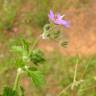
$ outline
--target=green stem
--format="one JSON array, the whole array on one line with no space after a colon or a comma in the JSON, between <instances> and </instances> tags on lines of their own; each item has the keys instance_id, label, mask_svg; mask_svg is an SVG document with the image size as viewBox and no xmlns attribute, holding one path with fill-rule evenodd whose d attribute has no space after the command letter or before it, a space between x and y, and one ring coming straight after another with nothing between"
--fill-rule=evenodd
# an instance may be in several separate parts
<instances>
[{"instance_id":1,"label":"green stem","mask_svg":"<svg viewBox=\"0 0 96 96\"><path fill-rule=\"evenodd\" d=\"M46 28L50 27L50 24L46 24L43 28L43 32L47 33L45 32L50 31Z\"/></svg>"},{"instance_id":2,"label":"green stem","mask_svg":"<svg viewBox=\"0 0 96 96\"><path fill-rule=\"evenodd\" d=\"M38 37L34 42L32 48L32 50L35 48L38 43L40 39L40 37Z\"/></svg>"},{"instance_id":3,"label":"green stem","mask_svg":"<svg viewBox=\"0 0 96 96\"><path fill-rule=\"evenodd\" d=\"M13 89L15 92L18 86L18 84L21 72L21 68L20 71L18 68L16 78L14 84Z\"/></svg>"},{"instance_id":4,"label":"green stem","mask_svg":"<svg viewBox=\"0 0 96 96\"><path fill-rule=\"evenodd\" d=\"M57 96L61 96L62 94L66 93L66 92L72 85L72 83L70 84L60 92Z\"/></svg>"},{"instance_id":5,"label":"green stem","mask_svg":"<svg viewBox=\"0 0 96 96\"><path fill-rule=\"evenodd\" d=\"M43 33L49 32L56 28L57 27L53 25L55 24L46 24L43 28ZM49 28L48 29L48 27L49 27Z\"/></svg>"},{"instance_id":6,"label":"green stem","mask_svg":"<svg viewBox=\"0 0 96 96\"><path fill-rule=\"evenodd\" d=\"M71 89L73 90L76 84L77 73L78 63L78 58L75 66L74 76L73 81L73 83Z\"/></svg>"}]
</instances>

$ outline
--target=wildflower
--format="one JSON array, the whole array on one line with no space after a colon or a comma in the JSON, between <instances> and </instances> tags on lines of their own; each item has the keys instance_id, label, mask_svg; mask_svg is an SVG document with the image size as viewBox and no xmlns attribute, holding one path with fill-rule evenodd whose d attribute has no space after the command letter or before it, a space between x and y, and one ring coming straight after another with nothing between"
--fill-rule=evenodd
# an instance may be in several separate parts
<instances>
[{"instance_id":1,"label":"wildflower","mask_svg":"<svg viewBox=\"0 0 96 96\"><path fill-rule=\"evenodd\" d=\"M63 16L58 13L59 14L54 15L53 11L51 9L50 12L48 15L49 18L54 24L59 25L63 25L65 27L69 27L69 25L68 21L64 20L63 21L64 14Z\"/></svg>"}]
</instances>

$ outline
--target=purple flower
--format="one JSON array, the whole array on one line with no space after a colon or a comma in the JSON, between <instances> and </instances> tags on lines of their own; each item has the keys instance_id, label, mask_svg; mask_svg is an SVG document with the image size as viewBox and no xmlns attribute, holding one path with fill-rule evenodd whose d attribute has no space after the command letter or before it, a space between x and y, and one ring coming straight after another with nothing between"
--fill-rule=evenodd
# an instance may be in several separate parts
<instances>
[{"instance_id":1,"label":"purple flower","mask_svg":"<svg viewBox=\"0 0 96 96\"><path fill-rule=\"evenodd\" d=\"M69 27L69 22L65 20L63 20L64 14L62 17L59 13L55 15L54 14L52 10L50 10L50 13L48 15L49 18L54 24L59 25L63 25L65 27Z\"/></svg>"}]
</instances>

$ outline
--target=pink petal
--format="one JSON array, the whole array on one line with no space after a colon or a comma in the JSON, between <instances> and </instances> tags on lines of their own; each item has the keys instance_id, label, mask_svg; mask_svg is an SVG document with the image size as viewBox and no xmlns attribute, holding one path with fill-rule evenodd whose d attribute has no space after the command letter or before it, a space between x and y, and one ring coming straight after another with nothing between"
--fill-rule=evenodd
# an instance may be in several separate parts
<instances>
[{"instance_id":1,"label":"pink petal","mask_svg":"<svg viewBox=\"0 0 96 96\"><path fill-rule=\"evenodd\" d=\"M54 14L52 10L50 10L50 13L48 15L49 19L54 20Z\"/></svg>"}]
</instances>

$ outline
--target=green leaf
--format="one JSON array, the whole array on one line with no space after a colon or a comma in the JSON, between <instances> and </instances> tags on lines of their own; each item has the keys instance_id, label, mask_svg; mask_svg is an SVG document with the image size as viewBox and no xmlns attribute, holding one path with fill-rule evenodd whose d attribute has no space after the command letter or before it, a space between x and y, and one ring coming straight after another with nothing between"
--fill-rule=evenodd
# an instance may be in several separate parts
<instances>
[{"instance_id":1,"label":"green leaf","mask_svg":"<svg viewBox=\"0 0 96 96\"><path fill-rule=\"evenodd\" d=\"M3 95L1 96L17 96L16 91L13 91L12 88L9 87L5 87L3 91Z\"/></svg>"},{"instance_id":2,"label":"green leaf","mask_svg":"<svg viewBox=\"0 0 96 96\"><path fill-rule=\"evenodd\" d=\"M22 43L22 45L25 50L28 51L29 51L29 43L25 40L23 38Z\"/></svg>"},{"instance_id":3,"label":"green leaf","mask_svg":"<svg viewBox=\"0 0 96 96\"><path fill-rule=\"evenodd\" d=\"M19 45L15 46L17 45L12 46L12 50L16 52L23 52L21 53L26 52L28 53L29 51L29 44L26 40L22 39L21 43L21 47L20 45L18 46Z\"/></svg>"},{"instance_id":4,"label":"green leaf","mask_svg":"<svg viewBox=\"0 0 96 96\"><path fill-rule=\"evenodd\" d=\"M19 58L15 58L15 63L17 67L17 68L21 68L25 66L25 62L20 58L19 60Z\"/></svg>"},{"instance_id":5,"label":"green leaf","mask_svg":"<svg viewBox=\"0 0 96 96\"><path fill-rule=\"evenodd\" d=\"M38 49L34 49L31 53L30 57L32 62L35 64L42 63L45 61L44 54Z\"/></svg>"},{"instance_id":6,"label":"green leaf","mask_svg":"<svg viewBox=\"0 0 96 96\"><path fill-rule=\"evenodd\" d=\"M19 46L13 46L12 49L13 51L19 53L19 54L22 59L22 60L27 61L29 60L29 55L27 49L24 49L24 45L23 47Z\"/></svg>"},{"instance_id":7,"label":"green leaf","mask_svg":"<svg viewBox=\"0 0 96 96\"><path fill-rule=\"evenodd\" d=\"M39 88L43 86L45 82L43 75L40 71L34 70L34 67L32 71L32 69L28 69L27 72L28 75L32 80L36 87L40 87Z\"/></svg>"},{"instance_id":8,"label":"green leaf","mask_svg":"<svg viewBox=\"0 0 96 96\"><path fill-rule=\"evenodd\" d=\"M29 55L27 51L23 51L22 56L23 61L27 62L28 60L29 62L30 57L29 59Z\"/></svg>"},{"instance_id":9,"label":"green leaf","mask_svg":"<svg viewBox=\"0 0 96 96\"><path fill-rule=\"evenodd\" d=\"M12 46L12 50L16 52L23 52L25 50L20 46Z\"/></svg>"}]
</instances>

